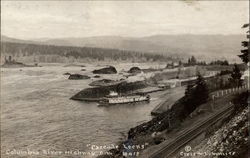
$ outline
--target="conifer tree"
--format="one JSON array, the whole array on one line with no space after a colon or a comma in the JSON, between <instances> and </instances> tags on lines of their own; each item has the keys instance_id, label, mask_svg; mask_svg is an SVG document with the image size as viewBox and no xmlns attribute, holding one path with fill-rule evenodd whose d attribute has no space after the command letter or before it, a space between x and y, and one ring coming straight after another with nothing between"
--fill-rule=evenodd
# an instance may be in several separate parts
<instances>
[{"instance_id":1,"label":"conifer tree","mask_svg":"<svg viewBox=\"0 0 250 158\"><path fill-rule=\"evenodd\" d=\"M238 55L242 60L244 63L248 63L249 61L249 31L248 29L247 34L248 41L242 41L242 46L246 48L246 49L241 50L241 53L243 54ZM249 28L249 24L245 24L241 27L244 28Z\"/></svg>"},{"instance_id":2,"label":"conifer tree","mask_svg":"<svg viewBox=\"0 0 250 158\"><path fill-rule=\"evenodd\" d=\"M231 84L231 85L235 87L236 86L237 87L242 86L242 82L243 82L241 78L242 75L238 66L237 66L235 63L234 68L231 74L231 78L229 80Z\"/></svg>"},{"instance_id":3,"label":"conifer tree","mask_svg":"<svg viewBox=\"0 0 250 158\"><path fill-rule=\"evenodd\" d=\"M197 80L195 86L194 93L194 97L198 97L197 98L196 100L198 105L203 103L207 102L209 95L209 93L207 85L205 81L205 80L200 73L198 73L197 78Z\"/></svg>"},{"instance_id":4,"label":"conifer tree","mask_svg":"<svg viewBox=\"0 0 250 158\"><path fill-rule=\"evenodd\" d=\"M209 97L209 93L207 85L204 78L198 72L197 79L197 80L195 84L194 85L190 84L187 87L185 93L185 108L188 113L190 113L195 110L198 106L206 102L208 102L207 101Z\"/></svg>"}]
</instances>

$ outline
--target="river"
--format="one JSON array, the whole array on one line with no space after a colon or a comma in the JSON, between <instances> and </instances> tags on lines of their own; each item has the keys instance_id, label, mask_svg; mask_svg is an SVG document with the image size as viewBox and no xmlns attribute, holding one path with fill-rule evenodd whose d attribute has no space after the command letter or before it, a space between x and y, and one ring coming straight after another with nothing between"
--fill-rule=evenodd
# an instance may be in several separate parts
<instances>
[{"instance_id":1,"label":"river","mask_svg":"<svg viewBox=\"0 0 250 158\"><path fill-rule=\"evenodd\" d=\"M149 103L142 103L134 105L123 105L108 107L98 107L97 103L90 103L71 100L69 98L81 90L88 86L92 79L84 80L69 80L63 73L68 72L73 73L73 72L94 76L90 73L96 66L90 65L85 67L78 67L72 66L67 67L56 65L46 65L42 67L10 68L1 68L1 75L1 156L8 157L5 152L14 150L21 151L25 150L36 151L49 150L62 151L71 150L90 151L88 144L101 146L113 144L125 139L130 128L147 121L151 119L150 112L159 102L157 98L159 94L156 93L152 95L153 100ZM49 157L52 155L39 155L42 157ZM63 154L57 157L66 157ZM86 71L81 71L82 68L86 69ZM119 77L117 74L113 76Z\"/></svg>"}]
</instances>

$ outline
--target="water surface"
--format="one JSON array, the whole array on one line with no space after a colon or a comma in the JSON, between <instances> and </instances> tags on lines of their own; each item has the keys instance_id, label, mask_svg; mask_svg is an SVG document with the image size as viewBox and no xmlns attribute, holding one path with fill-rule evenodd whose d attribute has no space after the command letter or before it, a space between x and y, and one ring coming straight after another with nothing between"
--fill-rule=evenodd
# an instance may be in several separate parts
<instances>
[{"instance_id":1,"label":"water surface","mask_svg":"<svg viewBox=\"0 0 250 158\"><path fill-rule=\"evenodd\" d=\"M115 143L125 138L129 129L141 123L151 119L150 113L159 101L157 98L157 94L153 94L153 100L148 104L146 103L126 106L122 105L105 108L106 107L98 107L96 103L89 103L70 100L69 98L84 88L89 87L88 84L94 79L84 80L68 80L67 76L61 75L66 72L79 73L94 76L91 72L95 67L90 65L83 68L88 71L80 71L82 67L64 67L60 65L51 66L19 68L1 68L1 138L2 154L5 154L6 150L23 150L27 149L34 150L45 150L49 149L58 150L74 150L89 151L87 144L104 145ZM119 76L115 75L113 77L119 78Z\"/></svg>"}]
</instances>

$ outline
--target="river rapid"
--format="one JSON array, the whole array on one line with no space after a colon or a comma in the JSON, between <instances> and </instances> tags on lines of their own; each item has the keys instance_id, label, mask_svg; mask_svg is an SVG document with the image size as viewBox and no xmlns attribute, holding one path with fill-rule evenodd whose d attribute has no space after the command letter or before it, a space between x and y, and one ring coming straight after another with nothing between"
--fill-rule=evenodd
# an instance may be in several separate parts
<instances>
[{"instance_id":1,"label":"river rapid","mask_svg":"<svg viewBox=\"0 0 250 158\"><path fill-rule=\"evenodd\" d=\"M93 77L91 71L98 67L95 65L87 65L86 67L72 66L66 66L55 64L39 67L13 68L1 68L1 153L2 157L16 157L9 155L8 151L40 151L44 150L65 151L91 151L89 144L99 146L115 144L127 137L127 133L130 128L147 121L151 119L150 111L159 103L158 97L161 92L152 94L152 101L149 103L142 103L134 105L121 105L109 107L98 107L97 103L90 103L71 100L69 98L81 90L88 87L93 78L86 80L69 80L62 74L66 72L83 74ZM119 72L125 67L129 68L129 66L116 66ZM109 75L109 77L118 79L120 75ZM42 157L51 157L51 154L40 155ZM94 157L92 156L70 156L73 157ZM56 157L68 157L63 154ZM80 71L84 68L87 71ZM105 74L100 76L105 78Z\"/></svg>"}]
</instances>

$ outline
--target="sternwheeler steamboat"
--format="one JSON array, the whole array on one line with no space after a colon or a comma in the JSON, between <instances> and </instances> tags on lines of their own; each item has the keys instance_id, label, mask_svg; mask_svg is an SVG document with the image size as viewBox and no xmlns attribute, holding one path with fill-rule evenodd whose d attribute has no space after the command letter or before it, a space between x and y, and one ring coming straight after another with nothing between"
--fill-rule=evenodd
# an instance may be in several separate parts
<instances>
[{"instance_id":1,"label":"sternwheeler steamboat","mask_svg":"<svg viewBox=\"0 0 250 158\"><path fill-rule=\"evenodd\" d=\"M129 104L134 103L147 101L148 103L150 100L150 95L146 94L148 95L131 95L123 96L119 96L117 92L110 92L110 94L102 99L103 100L99 102L99 106L107 106L119 104Z\"/></svg>"}]
</instances>

